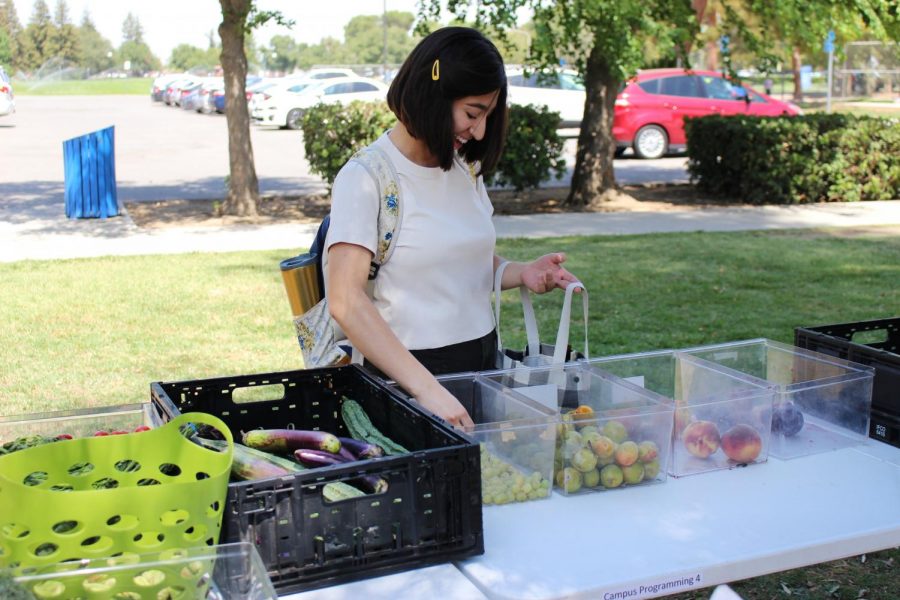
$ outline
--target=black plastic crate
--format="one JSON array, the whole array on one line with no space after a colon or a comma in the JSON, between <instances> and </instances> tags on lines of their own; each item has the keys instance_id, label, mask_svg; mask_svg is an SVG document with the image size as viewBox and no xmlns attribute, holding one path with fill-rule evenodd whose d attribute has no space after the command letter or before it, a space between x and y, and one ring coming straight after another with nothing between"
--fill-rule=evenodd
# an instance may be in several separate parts
<instances>
[{"instance_id":1,"label":"black plastic crate","mask_svg":"<svg viewBox=\"0 0 900 600\"><path fill-rule=\"evenodd\" d=\"M151 399L169 418L178 412L201 411L221 417L238 440L242 432L257 428L289 428L323 430L339 435L348 435L339 412L343 395L360 403L378 430L411 451L407 454L311 470L287 477L230 484L221 537L222 543L248 541L255 544L279 593L298 592L484 553L481 506L480 451L476 443L394 392L362 368L354 366L151 384ZM376 475L388 480L388 492L331 502L322 497L325 484L354 478L363 475Z\"/></svg>"},{"instance_id":2,"label":"black plastic crate","mask_svg":"<svg viewBox=\"0 0 900 600\"><path fill-rule=\"evenodd\" d=\"M900 317L841 324L795 328L795 345L804 348L874 367L875 373L873 385L872 414L869 437L900 447Z\"/></svg>"}]
</instances>

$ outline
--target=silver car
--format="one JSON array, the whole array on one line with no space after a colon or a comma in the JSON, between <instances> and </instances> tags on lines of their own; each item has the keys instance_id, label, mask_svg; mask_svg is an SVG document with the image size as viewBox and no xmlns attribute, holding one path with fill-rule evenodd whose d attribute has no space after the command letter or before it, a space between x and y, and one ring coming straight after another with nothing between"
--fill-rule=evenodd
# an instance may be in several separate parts
<instances>
[{"instance_id":1,"label":"silver car","mask_svg":"<svg viewBox=\"0 0 900 600\"><path fill-rule=\"evenodd\" d=\"M15 112L15 106L14 95L11 82L4 69L0 66L0 116L3 116L11 114Z\"/></svg>"}]
</instances>

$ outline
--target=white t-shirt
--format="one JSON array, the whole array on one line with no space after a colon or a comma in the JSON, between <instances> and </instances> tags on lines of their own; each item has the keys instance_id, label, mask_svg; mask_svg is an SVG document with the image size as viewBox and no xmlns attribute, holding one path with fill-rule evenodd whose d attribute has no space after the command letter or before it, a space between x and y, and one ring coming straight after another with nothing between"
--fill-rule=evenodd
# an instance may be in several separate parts
<instances>
[{"instance_id":1,"label":"white t-shirt","mask_svg":"<svg viewBox=\"0 0 900 600\"><path fill-rule=\"evenodd\" d=\"M437 348L482 337L495 328L490 300L493 283L493 263L496 235L491 218L493 210L481 176L474 182L468 169L456 160L449 171L417 165L406 158L385 133L374 143L386 152L396 170L399 180L402 217L390 259L382 266L374 282L373 304L403 344L410 350ZM363 166L351 161L338 173L332 188L331 220L325 247L342 242L360 245L375 253L379 199L376 183Z\"/></svg>"}]
</instances>

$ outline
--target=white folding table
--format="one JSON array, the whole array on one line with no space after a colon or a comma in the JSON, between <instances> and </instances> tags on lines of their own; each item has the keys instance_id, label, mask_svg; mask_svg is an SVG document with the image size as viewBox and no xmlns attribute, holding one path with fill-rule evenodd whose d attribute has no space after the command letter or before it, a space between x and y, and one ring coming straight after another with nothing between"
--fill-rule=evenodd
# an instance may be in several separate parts
<instances>
[{"instance_id":1,"label":"white folding table","mask_svg":"<svg viewBox=\"0 0 900 600\"><path fill-rule=\"evenodd\" d=\"M900 450L871 439L863 445L784 461L771 458L764 464L668 479L666 483L567 497L555 493L547 500L484 508L485 554L456 564L421 569L287 597L298 600L348 597L461 598L524 599L586 598L607 600L652 598L900 546Z\"/></svg>"}]
</instances>

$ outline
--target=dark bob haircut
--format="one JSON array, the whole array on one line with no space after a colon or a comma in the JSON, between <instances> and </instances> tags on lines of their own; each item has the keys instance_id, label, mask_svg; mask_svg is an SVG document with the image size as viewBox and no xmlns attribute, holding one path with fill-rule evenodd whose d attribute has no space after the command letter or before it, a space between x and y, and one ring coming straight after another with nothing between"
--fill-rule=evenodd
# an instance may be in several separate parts
<instances>
[{"instance_id":1,"label":"dark bob haircut","mask_svg":"<svg viewBox=\"0 0 900 600\"><path fill-rule=\"evenodd\" d=\"M500 158L505 140L507 124L507 83L503 60L495 45L477 30L463 27L446 27L429 34L413 50L402 65L387 94L387 102L392 111L413 137L423 141L445 171L451 169L454 153L452 104L457 99L499 91L495 108L487 119L483 140L470 140L458 152L469 164L480 160L482 173L492 172ZM439 78L434 80L432 75L435 60L439 61Z\"/></svg>"}]
</instances>

